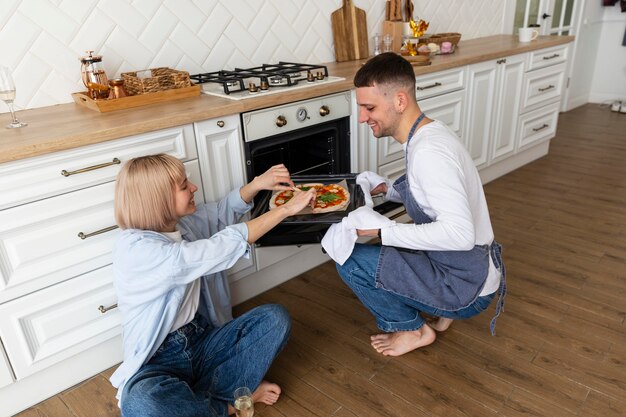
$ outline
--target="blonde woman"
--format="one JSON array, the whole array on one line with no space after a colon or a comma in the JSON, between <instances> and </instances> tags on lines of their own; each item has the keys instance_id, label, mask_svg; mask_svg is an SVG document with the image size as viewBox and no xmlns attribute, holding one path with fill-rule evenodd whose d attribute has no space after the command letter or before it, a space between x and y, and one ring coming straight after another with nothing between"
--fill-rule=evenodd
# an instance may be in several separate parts
<instances>
[{"instance_id":1,"label":"blonde woman","mask_svg":"<svg viewBox=\"0 0 626 417\"><path fill-rule=\"evenodd\" d=\"M136 158L127 162L118 175L115 194L115 218L122 231L113 253L114 283L123 320L124 361L111 377L123 416L225 416L233 413L233 392L239 386L251 388L253 401L272 404L279 398L280 386L262 380L270 364L286 343L290 329L290 319L285 309L277 305L260 306L236 318L232 319L228 282L225 271L250 250L250 245L285 218L298 212L314 199L313 191L299 193L284 206L244 223L236 223L252 206L252 200L259 191L289 189L293 185L286 167L278 164L239 189L234 190L219 202L195 206L194 194L198 187L187 179L183 164L171 155L160 154Z\"/></svg>"}]
</instances>

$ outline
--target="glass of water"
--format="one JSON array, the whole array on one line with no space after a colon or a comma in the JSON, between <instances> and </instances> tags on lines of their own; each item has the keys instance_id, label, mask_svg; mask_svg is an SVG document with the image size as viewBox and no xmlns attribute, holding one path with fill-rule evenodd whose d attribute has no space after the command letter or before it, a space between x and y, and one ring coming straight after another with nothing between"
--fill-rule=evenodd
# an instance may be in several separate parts
<instances>
[{"instance_id":1,"label":"glass of water","mask_svg":"<svg viewBox=\"0 0 626 417\"><path fill-rule=\"evenodd\" d=\"M234 392L234 406L236 413L236 417L254 417L254 404L252 400L251 393L250 389L246 387L239 387Z\"/></svg>"},{"instance_id":2,"label":"glass of water","mask_svg":"<svg viewBox=\"0 0 626 417\"><path fill-rule=\"evenodd\" d=\"M28 125L19 121L16 117L13 105L16 93L16 88L10 72L9 68L5 67L0 67L0 98L6 103L10 110L12 119L11 123L6 126L6 128L20 128Z\"/></svg>"}]
</instances>

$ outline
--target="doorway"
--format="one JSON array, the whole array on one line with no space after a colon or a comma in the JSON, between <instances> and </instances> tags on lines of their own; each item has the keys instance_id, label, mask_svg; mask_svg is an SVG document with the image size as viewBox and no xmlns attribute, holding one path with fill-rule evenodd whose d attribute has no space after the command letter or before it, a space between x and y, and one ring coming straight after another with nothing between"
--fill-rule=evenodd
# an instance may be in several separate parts
<instances>
[{"instance_id":1,"label":"doorway","mask_svg":"<svg viewBox=\"0 0 626 417\"><path fill-rule=\"evenodd\" d=\"M520 27L539 26L540 35L575 35L577 32L577 22L575 10L580 0L517 0L516 5L513 29L513 33L517 33L517 31Z\"/></svg>"}]
</instances>

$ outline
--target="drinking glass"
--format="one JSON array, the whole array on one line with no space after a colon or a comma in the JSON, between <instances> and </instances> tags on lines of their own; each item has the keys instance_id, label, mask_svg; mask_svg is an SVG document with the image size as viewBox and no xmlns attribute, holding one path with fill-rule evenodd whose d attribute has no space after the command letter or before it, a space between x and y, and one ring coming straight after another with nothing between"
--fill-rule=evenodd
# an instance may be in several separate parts
<instances>
[{"instance_id":1,"label":"drinking glass","mask_svg":"<svg viewBox=\"0 0 626 417\"><path fill-rule=\"evenodd\" d=\"M254 417L254 404L251 397L251 392L249 388L245 387L239 387L234 392L234 406L236 413L236 417Z\"/></svg>"},{"instance_id":2,"label":"drinking glass","mask_svg":"<svg viewBox=\"0 0 626 417\"><path fill-rule=\"evenodd\" d=\"M12 118L12 122L5 127L8 128L18 128L22 127L27 126L27 123L23 123L19 121L16 117L15 112L13 107L13 103L16 93L16 89L9 68L5 67L0 67L0 97L7 105L11 113Z\"/></svg>"}]
</instances>

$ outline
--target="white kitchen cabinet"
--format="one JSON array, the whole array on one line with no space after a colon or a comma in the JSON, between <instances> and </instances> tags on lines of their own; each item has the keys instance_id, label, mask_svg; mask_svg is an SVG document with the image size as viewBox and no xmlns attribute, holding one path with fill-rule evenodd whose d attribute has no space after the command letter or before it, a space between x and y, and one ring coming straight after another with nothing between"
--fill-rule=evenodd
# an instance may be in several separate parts
<instances>
[{"instance_id":1,"label":"white kitchen cabinet","mask_svg":"<svg viewBox=\"0 0 626 417\"><path fill-rule=\"evenodd\" d=\"M519 113L519 103L521 92L526 59L526 54L521 54L475 64L468 65L467 112L464 142L478 169L487 166L493 158L503 157L514 151L515 130Z\"/></svg>"},{"instance_id":2,"label":"white kitchen cabinet","mask_svg":"<svg viewBox=\"0 0 626 417\"><path fill-rule=\"evenodd\" d=\"M197 158L192 125L186 125L101 143L36 157L0 164L0 210L18 205L114 180L122 164L127 160L140 155L163 153L167 153L185 161Z\"/></svg>"},{"instance_id":3,"label":"white kitchen cabinet","mask_svg":"<svg viewBox=\"0 0 626 417\"><path fill-rule=\"evenodd\" d=\"M201 121L194 123L194 128L202 178L202 185L206 201L219 201L234 189L246 185L246 179L240 122L238 114L225 117ZM256 271L253 252L248 259L242 258L228 271L232 281Z\"/></svg>"},{"instance_id":4,"label":"white kitchen cabinet","mask_svg":"<svg viewBox=\"0 0 626 417\"><path fill-rule=\"evenodd\" d=\"M560 103L558 101L541 108L524 114L520 118L520 122L516 142L518 151L522 151L543 141L545 141L555 136L558 119Z\"/></svg>"},{"instance_id":5,"label":"white kitchen cabinet","mask_svg":"<svg viewBox=\"0 0 626 417\"><path fill-rule=\"evenodd\" d=\"M113 215L114 180L122 164L129 158L163 152L181 159L192 182L201 183L192 124L121 139L1 164L0 211L0 405L0 416L11 415L120 362L122 355L120 318L116 308L117 298L112 285L111 251L118 232ZM203 189L199 189L195 196L198 203L204 201Z\"/></svg>"},{"instance_id":6,"label":"white kitchen cabinet","mask_svg":"<svg viewBox=\"0 0 626 417\"><path fill-rule=\"evenodd\" d=\"M565 62L554 66L544 67L527 73L524 79L524 86L522 96L523 97L521 109L521 113L536 109L548 104L559 101L563 93L565 81Z\"/></svg>"},{"instance_id":7,"label":"white kitchen cabinet","mask_svg":"<svg viewBox=\"0 0 626 417\"><path fill-rule=\"evenodd\" d=\"M0 389L3 387L8 385L14 382L13 375L11 371L8 359L2 345L0 343Z\"/></svg>"}]
</instances>

